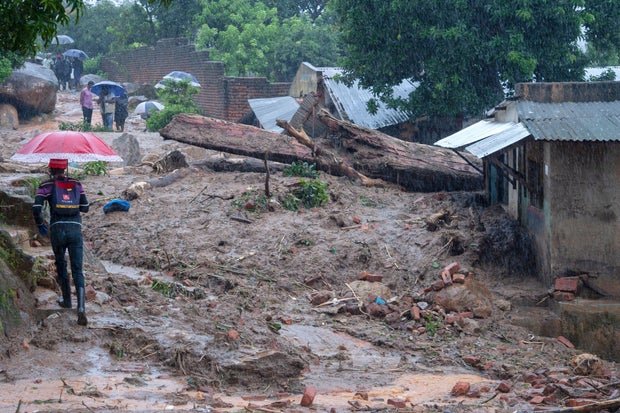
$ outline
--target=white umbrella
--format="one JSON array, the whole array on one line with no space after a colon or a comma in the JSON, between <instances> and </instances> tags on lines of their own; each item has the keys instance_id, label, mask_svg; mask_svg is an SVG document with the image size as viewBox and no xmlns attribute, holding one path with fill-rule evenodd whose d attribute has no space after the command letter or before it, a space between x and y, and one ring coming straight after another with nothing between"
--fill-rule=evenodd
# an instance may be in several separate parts
<instances>
[{"instance_id":1,"label":"white umbrella","mask_svg":"<svg viewBox=\"0 0 620 413\"><path fill-rule=\"evenodd\" d=\"M134 112L136 114L144 114L149 113L154 111L158 111L164 109L164 105L156 101L145 101L147 102L142 102L135 107Z\"/></svg>"},{"instance_id":2,"label":"white umbrella","mask_svg":"<svg viewBox=\"0 0 620 413\"><path fill-rule=\"evenodd\" d=\"M51 44L57 45L61 45L74 43L74 41L70 36L66 35L57 35L51 42Z\"/></svg>"}]
</instances>

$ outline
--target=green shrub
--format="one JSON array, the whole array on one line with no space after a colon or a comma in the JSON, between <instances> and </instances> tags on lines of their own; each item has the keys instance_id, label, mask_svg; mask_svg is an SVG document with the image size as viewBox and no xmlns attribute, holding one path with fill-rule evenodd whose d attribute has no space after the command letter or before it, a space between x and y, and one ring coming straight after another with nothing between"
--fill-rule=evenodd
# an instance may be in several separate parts
<instances>
[{"instance_id":1,"label":"green shrub","mask_svg":"<svg viewBox=\"0 0 620 413\"><path fill-rule=\"evenodd\" d=\"M96 55L98 56L88 58L84 61L84 65L83 72L85 74L93 73L94 74L100 74L100 66L102 55Z\"/></svg>"},{"instance_id":2,"label":"green shrub","mask_svg":"<svg viewBox=\"0 0 620 413\"><path fill-rule=\"evenodd\" d=\"M197 114L198 110L189 109L186 107L179 105L167 105L163 110L152 112L150 117L146 121L147 130L153 132L157 132L168 124L172 119L172 118L178 114L183 113Z\"/></svg>"},{"instance_id":3,"label":"green shrub","mask_svg":"<svg viewBox=\"0 0 620 413\"><path fill-rule=\"evenodd\" d=\"M107 167L107 163L104 161L93 161L85 163L82 167L83 170L86 175L93 175L97 176L102 175L108 175Z\"/></svg>"},{"instance_id":4,"label":"green shrub","mask_svg":"<svg viewBox=\"0 0 620 413\"><path fill-rule=\"evenodd\" d=\"M295 161L289 166L284 167L283 172L285 176L289 176L308 177L314 179L319 177L319 173L316 169L316 164L310 164L306 162L299 162Z\"/></svg>"},{"instance_id":5,"label":"green shrub","mask_svg":"<svg viewBox=\"0 0 620 413\"><path fill-rule=\"evenodd\" d=\"M308 209L320 206L328 202L329 198L329 195L326 188L326 184L317 179L311 181L307 181L300 178L299 185L284 201L284 208L294 211L298 210L300 206L302 206Z\"/></svg>"}]
</instances>

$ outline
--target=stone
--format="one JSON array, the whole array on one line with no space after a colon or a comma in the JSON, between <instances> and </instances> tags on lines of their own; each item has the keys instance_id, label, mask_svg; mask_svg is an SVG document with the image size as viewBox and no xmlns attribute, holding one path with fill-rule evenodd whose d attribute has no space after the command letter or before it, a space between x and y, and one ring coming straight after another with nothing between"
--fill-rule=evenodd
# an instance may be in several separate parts
<instances>
[{"instance_id":1,"label":"stone","mask_svg":"<svg viewBox=\"0 0 620 413\"><path fill-rule=\"evenodd\" d=\"M468 382L462 381L458 381L453 387L451 393L454 396L461 396L465 395L469 392L470 388L470 383Z\"/></svg>"},{"instance_id":2,"label":"stone","mask_svg":"<svg viewBox=\"0 0 620 413\"><path fill-rule=\"evenodd\" d=\"M9 127L15 130L19 125L19 118L18 113L15 107L9 104L0 104L0 127Z\"/></svg>"},{"instance_id":3,"label":"stone","mask_svg":"<svg viewBox=\"0 0 620 413\"><path fill-rule=\"evenodd\" d=\"M122 135L114 139L111 146L119 156L123 157L123 162L125 166L129 166L136 165L141 162L142 158L140 151L140 147L139 143L137 139L134 135L127 133L123 133Z\"/></svg>"},{"instance_id":4,"label":"stone","mask_svg":"<svg viewBox=\"0 0 620 413\"><path fill-rule=\"evenodd\" d=\"M56 103L56 94L58 83L53 71L43 66L32 63L26 62L22 68L13 71L13 73L0 84L0 100L12 102L21 118L29 118L42 113L50 113L54 111Z\"/></svg>"},{"instance_id":5,"label":"stone","mask_svg":"<svg viewBox=\"0 0 620 413\"><path fill-rule=\"evenodd\" d=\"M306 407L312 405L312 404L317 393L317 389L311 386L307 386L305 389L304 393L301 400L300 405Z\"/></svg>"}]
</instances>

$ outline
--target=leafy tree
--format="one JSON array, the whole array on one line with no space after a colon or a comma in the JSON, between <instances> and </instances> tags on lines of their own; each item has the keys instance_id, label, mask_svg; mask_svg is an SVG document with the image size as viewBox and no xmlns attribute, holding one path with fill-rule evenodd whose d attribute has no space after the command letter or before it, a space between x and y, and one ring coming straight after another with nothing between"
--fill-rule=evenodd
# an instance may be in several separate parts
<instances>
[{"instance_id":1,"label":"leafy tree","mask_svg":"<svg viewBox=\"0 0 620 413\"><path fill-rule=\"evenodd\" d=\"M83 0L1 0L0 5L0 49L0 60L4 66L7 60L14 67L18 67L25 58L35 55L38 50L48 48L57 35L58 27L67 27L72 20L78 22L84 13L86 6ZM150 3L169 6L172 0L146 0Z\"/></svg>"},{"instance_id":2,"label":"leafy tree","mask_svg":"<svg viewBox=\"0 0 620 413\"><path fill-rule=\"evenodd\" d=\"M201 25L197 35L196 44L198 48L209 49L213 59L221 61L225 64L227 76L264 76L271 80L280 81L290 81L302 61L307 60L317 64L334 64L338 56L337 35L322 16L313 22L307 15L294 16L280 20L276 8L269 8L261 1L239 0L214 0L204 5L199 21Z\"/></svg>"},{"instance_id":3,"label":"leafy tree","mask_svg":"<svg viewBox=\"0 0 620 413\"><path fill-rule=\"evenodd\" d=\"M620 0L557 0L552 2L541 0L488 0L475 2L463 0L401 0L383 1L361 0L333 0L347 54L342 63L349 81L353 78L359 79L362 86L372 87L377 95L408 110L413 117L430 116L457 116L461 114L479 115L485 109L494 105L504 97L504 86L510 87L516 82L532 80L543 81L582 80L587 61L584 54L576 45L583 26L590 28L596 22L602 23L605 10L615 16L620 8ZM419 83L417 90L407 99L394 99L390 96L391 88L404 79L410 79ZM614 27L617 34L617 21L604 27ZM596 10L589 7L595 3L602 8ZM599 28L597 33L605 33L604 28Z\"/></svg>"},{"instance_id":4,"label":"leafy tree","mask_svg":"<svg viewBox=\"0 0 620 413\"><path fill-rule=\"evenodd\" d=\"M112 44L117 46L118 42L116 37L119 31L115 26L124 21L118 17L121 12L121 8L108 0L99 1L94 5L86 7L82 16L77 24L71 24L63 30L65 33L72 37L76 42L70 46L83 50L92 58L99 55L104 55L110 52ZM130 26L127 25L128 32Z\"/></svg>"},{"instance_id":5,"label":"leafy tree","mask_svg":"<svg viewBox=\"0 0 620 413\"><path fill-rule=\"evenodd\" d=\"M156 29L157 37L161 39L164 38L173 38L184 37L190 39L194 39L199 26L195 18L200 15L202 9L201 0L176 0L167 8L160 6L155 7L154 14L157 22Z\"/></svg>"},{"instance_id":6,"label":"leafy tree","mask_svg":"<svg viewBox=\"0 0 620 413\"><path fill-rule=\"evenodd\" d=\"M265 0L264 2L267 7L272 8L277 8L278 16L282 19L298 16L307 16L313 21L317 20L321 15L325 9L328 3L328 0Z\"/></svg>"}]
</instances>

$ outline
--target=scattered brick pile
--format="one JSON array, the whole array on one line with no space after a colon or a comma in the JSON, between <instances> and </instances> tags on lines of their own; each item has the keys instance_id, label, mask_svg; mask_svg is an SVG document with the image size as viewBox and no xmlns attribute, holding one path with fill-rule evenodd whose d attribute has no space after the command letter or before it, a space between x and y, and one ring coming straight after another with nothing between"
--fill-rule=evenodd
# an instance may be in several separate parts
<instances>
[{"instance_id":1,"label":"scattered brick pile","mask_svg":"<svg viewBox=\"0 0 620 413\"><path fill-rule=\"evenodd\" d=\"M583 276L565 277L557 278L555 281L554 287L550 294L555 300L560 301L572 301L578 296L582 289L583 281L586 279L587 275L581 275Z\"/></svg>"}]
</instances>

